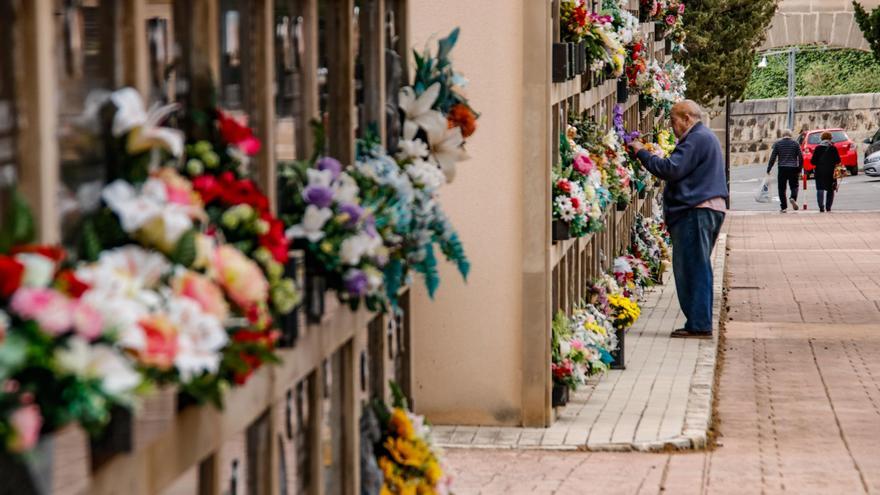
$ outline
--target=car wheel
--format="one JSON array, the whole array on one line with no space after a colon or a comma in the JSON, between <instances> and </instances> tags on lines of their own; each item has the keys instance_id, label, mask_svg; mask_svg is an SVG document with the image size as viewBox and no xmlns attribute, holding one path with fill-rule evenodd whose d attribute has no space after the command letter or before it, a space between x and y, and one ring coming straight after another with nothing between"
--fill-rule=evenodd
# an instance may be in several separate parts
<instances>
[{"instance_id":1,"label":"car wheel","mask_svg":"<svg viewBox=\"0 0 880 495\"><path fill-rule=\"evenodd\" d=\"M857 176L858 174L858 166L854 166L852 167L848 167L850 175L853 176Z\"/></svg>"}]
</instances>

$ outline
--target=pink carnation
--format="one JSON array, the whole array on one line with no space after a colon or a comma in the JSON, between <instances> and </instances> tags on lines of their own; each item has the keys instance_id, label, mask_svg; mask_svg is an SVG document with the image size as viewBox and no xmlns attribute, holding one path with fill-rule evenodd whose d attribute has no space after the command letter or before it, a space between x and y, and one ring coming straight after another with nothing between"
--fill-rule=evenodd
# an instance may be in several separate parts
<instances>
[{"instance_id":1,"label":"pink carnation","mask_svg":"<svg viewBox=\"0 0 880 495\"><path fill-rule=\"evenodd\" d=\"M72 316L73 322L73 326L77 334L90 341L99 337L103 332L103 319L101 315L95 308L88 304L83 302L74 302Z\"/></svg>"},{"instance_id":2,"label":"pink carnation","mask_svg":"<svg viewBox=\"0 0 880 495\"><path fill-rule=\"evenodd\" d=\"M22 318L35 320L44 332L57 336L71 329L73 322L71 301L64 295L56 290L43 288L21 288L14 295L10 304L11 309Z\"/></svg>"},{"instance_id":3,"label":"pink carnation","mask_svg":"<svg viewBox=\"0 0 880 495\"><path fill-rule=\"evenodd\" d=\"M666 18L666 24L670 26L674 25L676 22L676 17L672 15L668 15Z\"/></svg>"},{"instance_id":4,"label":"pink carnation","mask_svg":"<svg viewBox=\"0 0 880 495\"><path fill-rule=\"evenodd\" d=\"M207 277L191 271L187 271L177 275L172 283L172 285L176 293L197 302L203 311L216 317L218 320L223 321L227 318L229 309L221 289Z\"/></svg>"},{"instance_id":5,"label":"pink carnation","mask_svg":"<svg viewBox=\"0 0 880 495\"><path fill-rule=\"evenodd\" d=\"M573 168L578 172L584 175L589 175L595 166L589 155L585 154L580 154L575 157L573 164Z\"/></svg>"},{"instance_id":6,"label":"pink carnation","mask_svg":"<svg viewBox=\"0 0 880 495\"><path fill-rule=\"evenodd\" d=\"M42 418L39 407L35 404L29 404L18 408L12 414L9 419L10 424L14 432L14 436L10 443L9 447L11 451L19 453L31 450L36 444L39 439L39 433L42 426Z\"/></svg>"}]
</instances>

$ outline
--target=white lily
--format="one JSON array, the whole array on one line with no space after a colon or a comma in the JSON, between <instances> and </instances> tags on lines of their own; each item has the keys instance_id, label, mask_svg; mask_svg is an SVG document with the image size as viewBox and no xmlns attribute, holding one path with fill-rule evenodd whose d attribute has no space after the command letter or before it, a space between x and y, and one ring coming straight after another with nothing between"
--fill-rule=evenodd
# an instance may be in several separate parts
<instances>
[{"instance_id":1,"label":"white lily","mask_svg":"<svg viewBox=\"0 0 880 495\"><path fill-rule=\"evenodd\" d=\"M52 281L56 268L56 262L45 256L34 253L20 253L15 255L15 259L24 266L24 274L21 284L24 286L38 288L48 287Z\"/></svg>"},{"instance_id":2,"label":"white lily","mask_svg":"<svg viewBox=\"0 0 880 495\"><path fill-rule=\"evenodd\" d=\"M122 229L129 233L134 233L149 226L158 229L158 234L153 233L157 244L161 247L173 246L185 232L192 228L193 224L188 207L168 202L165 184L160 180L151 178L147 180L139 192L130 184L121 180L117 180L107 186L102 193L102 198L120 219Z\"/></svg>"},{"instance_id":3,"label":"white lily","mask_svg":"<svg viewBox=\"0 0 880 495\"><path fill-rule=\"evenodd\" d=\"M416 96L414 88L408 86L401 89L398 98L400 108L405 112L405 120L413 123L417 126L427 130L434 127L441 126L446 127L446 117L441 113L432 109L439 95L441 87L439 83L434 83L429 87L420 95Z\"/></svg>"},{"instance_id":4,"label":"white lily","mask_svg":"<svg viewBox=\"0 0 880 495\"><path fill-rule=\"evenodd\" d=\"M359 189L355 180L351 176L346 173L341 173L333 185L334 195L334 200L338 203L342 204L346 203L357 204L359 201Z\"/></svg>"},{"instance_id":5,"label":"white lily","mask_svg":"<svg viewBox=\"0 0 880 495\"><path fill-rule=\"evenodd\" d=\"M118 109L113 119L112 132L114 136L119 137L128 133L127 150L131 153L139 153L158 147L166 150L176 157L182 155L184 138L182 131L158 125L178 109L178 104L173 104L162 106L155 104L146 111L142 97L135 89L128 87L114 92L111 96L111 100Z\"/></svg>"},{"instance_id":6,"label":"white lily","mask_svg":"<svg viewBox=\"0 0 880 495\"><path fill-rule=\"evenodd\" d=\"M426 129L432 156L445 175L448 182L452 182L455 175L455 167L457 163L468 159L469 157L462 146L464 142L460 127L448 128L445 124L441 127Z\"/></svg>"},{"instance_id":7,"label":"white lily","mask_svg":"<svg viewBox=\"0 0 880 495\"><path fill-rule=\"evenodd\" d=\"M342 262L348 265L355 266L360 262L362 257L366 255L373 255L382 244L380 236L371 236L362 233L357 235L347 238L341 243L339 255Z\"/></svg>"},{"instance_id":8,"label":"white lily","mask_svg":"<svg viewBox=\"0 0 880 495\"><path fill-rule=\"evenodd\" d=\"M305 238L312 242L316 242L320 240L324 237L323 227L326 223L333 215L332 211L328 208L319 208L313 205L308 205L303 216L302 222L287 229L286 234L289 239Z\"/></svg>"},{"instance_id":9,"label":"white lily","mask_svg":"<svg viewBox=\"0 0 880 495\"><path fill-rule=\"evenodd\" d=\"M181 376L181 380L185 383L204 372L215 373L219 370L221 355L220 351L227 344L228 336L220 320L210 314L204 312L196 302L187 298L171 298L168 303L168 313L169 319L178 330L178 351L174 360L174 364Z\"/></svg>"}]
</instances>

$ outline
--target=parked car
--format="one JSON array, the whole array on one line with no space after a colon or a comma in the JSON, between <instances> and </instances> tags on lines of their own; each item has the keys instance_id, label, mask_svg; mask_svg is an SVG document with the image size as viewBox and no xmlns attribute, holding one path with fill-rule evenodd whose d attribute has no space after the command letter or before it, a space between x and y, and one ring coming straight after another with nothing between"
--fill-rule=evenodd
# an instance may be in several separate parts
<instances>
[{"instance_id":1,"label":"parked car","mask_svg":"<svg viewBox=\"0 0 880 495\"><path fill-rule=\"evenodd\" d=\"M825 132L830 132L832 135L832 142L838 150L841 158L842 165L845 166L851 175L857 175L858 171L858 154L856 144L849 137L843 129L819 129L802 132L798 138L798 142L801 146L804 156L804 171L811 177L815 168L811 161L814 150L821 142L821 135Z\"/></svg>"},{"instance_id":2,"label":"parked car","mask_svg":"<svg viewBox=\"0 0 880 495\"><path fill-rule=\"evenodd\" d=\"M880 130L878 130L873 136L864 140L863 142L868 145L865 151L866 162L869 156L880 150Z\"/></svg>"},{"instance_id":3,"label":"parked car","mask_svg":"<svg viewBox=\"0 0 880 495\"><path fill-rule=\"evenodd\" d=\"M866 155L864 163L864 171L866 175L874 177L880 177L880 146L871 153L869 155L867 150ZM872 149L869 146L868 150Z\"/></svg>"}]
</instances>

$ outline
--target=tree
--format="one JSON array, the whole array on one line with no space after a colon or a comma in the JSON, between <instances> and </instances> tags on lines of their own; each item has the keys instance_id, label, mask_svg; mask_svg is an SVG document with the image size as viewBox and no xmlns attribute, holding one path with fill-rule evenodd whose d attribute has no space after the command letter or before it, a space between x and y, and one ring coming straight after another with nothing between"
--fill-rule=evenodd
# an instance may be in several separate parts
<instances>
[{"instance_id":1,"label":"tree","mask_svg":"<svg viewBox=\"0 0 880 495\"><path fill-rule=\"evenodd\" d=\"M687 30L686 50L678 56L679 61L687 66L688 97L704 105L710 106L727 99L737 100L742 97L752 73L752 66L756 51L764 41L768 27L777 9L777 0L688 0L683 22Z\"/></svg>"},{"instance_id":2,"label":"tree","mask_svg":"<svg viewBox=\"0 0 880 495\"><path fill-rule=\"evenodd\" d=\"M880 7L874 8L869 14L861 4L857 1L853 0L854 14L855 19L866 40L868 41L875 58L880 62Z\"/></svg>"}]
</instances>

